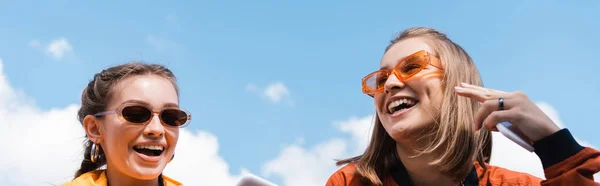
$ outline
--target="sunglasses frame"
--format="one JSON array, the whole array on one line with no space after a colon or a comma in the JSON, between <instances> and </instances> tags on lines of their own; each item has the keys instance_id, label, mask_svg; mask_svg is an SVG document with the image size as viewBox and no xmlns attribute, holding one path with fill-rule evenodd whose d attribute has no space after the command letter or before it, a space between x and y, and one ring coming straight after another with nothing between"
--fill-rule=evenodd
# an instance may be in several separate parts
<instances>
[{"instance_id":1,"label":"sunglasses frame","mask_svg":"<svg viewBox=\"0 0 600 186\"><path fill-rule=\"evenodd\" d=\"M403 76L398 70L407 60L416 57L420 57L424 58L424 61L427 61L427 64L437 68L443 70L443 66L440 59L428 52L424 50L419 50L421 51L416 52L401 59L397 63L393 68L385 70L378 70L369 74L362 78L362 92L372 97L377 93L381 93L384 89L384 85L376 89L370 88L367 84L367 80L373 76L377 74L382 73L387 74L388 78L392 74L394 75L401 81L408 79L412 77L420 72L428 66L424 65L421 69L411 75Z\"/></svg>"},{"instance_id":2,"label":"sunglasses frame","mask_svg":"<svg viewBox=\"0 0 600 186\"><path fill-rule=\"evenodd\" d=\"M140 104L124 103L119 106L115 109L105 111L94 114L93 116L97 117L102 116L113 114L117 114L117 116L119 120L127 122L136 124L145 125L149 123L154 117L156 115L157 115L161 123L162 124L169 127L174 127L183 128L190 124L190 122L192 118L192 116L190 112L184 109L176 107L167 107L162 109L158 112L155 111L144 105ZM142 123L137 123L126 120L123 116L123 109L130 106L137 106L142 107L150 111L152 113L151 114L150 118L146 121ZM182 111L187 114L186 122L180 126L176 126L170 125L164 122L162 117L161 116L164 111L169 110L173 110L173 109Z\"/></svg>"}]
</instances>

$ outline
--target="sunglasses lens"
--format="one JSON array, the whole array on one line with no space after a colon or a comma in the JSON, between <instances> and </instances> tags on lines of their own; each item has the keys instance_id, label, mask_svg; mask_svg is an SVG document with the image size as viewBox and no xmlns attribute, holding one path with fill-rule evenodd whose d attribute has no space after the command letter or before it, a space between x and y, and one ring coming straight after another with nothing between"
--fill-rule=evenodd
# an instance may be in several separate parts
<instances>
[{"instance_id":1,"label":"sunglasses lens","mask_svg":"<svg viewBox=\"0 0 600 186\"><path fill-rule=\"evenodd\" d=\"M403 77L403 78L407 78L412 76L416 74L422 70L426 65L427 67L427 59L424 57L420 56L416 56L408 59L403 62L403 64L398 67L398 70Z\"/></svg>"},{"instance_id":2,"label":"sunglasses lens","mask_svg":"<svg viewBox=\"0 0 600 186\"><path fill-rule=\"evenodd\" d=\"M383 86L387 80L388 79L388 75L386 73L382 72L378 72L378 73L371 74L368 78L367 76L366 82L365 82L368 87L369 88L374 90L379 88Z\"/></svg>"},{"instance_id":3,"label":"sunglasses lens","mask_svg":"<svg viewBox=\"0 0 600 186\"><path fill-rule=\"evenodd\" d=\"M151 111L144 107L140 106L128 106L124 108L123 107L122 114L123 118L128 121L132 123L143 123L149 120L151 116Z\"/></svg>"},{"instance_id":4,"label":"sunglasses lens","mask_svg":"<svg viewBox=\"0 0 600 186\"><path fill-rule=\"evenodd\" d=\"M171 126L181 126L185 124L188 120L188 116L187 113L181 110L175 109L166 109L168 110L164 110L161 115L161 120L162 118L163 122Z\"/></svg>"}]
</instances>

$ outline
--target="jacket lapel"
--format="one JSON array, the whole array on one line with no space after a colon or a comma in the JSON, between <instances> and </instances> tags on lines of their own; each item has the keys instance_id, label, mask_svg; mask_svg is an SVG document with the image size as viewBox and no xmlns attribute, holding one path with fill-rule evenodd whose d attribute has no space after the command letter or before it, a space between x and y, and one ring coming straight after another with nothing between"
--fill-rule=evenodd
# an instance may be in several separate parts
<instances>
[{"instance_id":1,"label":"jacket lapel","mask_svg":"<svg viewBox=\"0 0 600 186\"><path fill-rule=\"evenodd\" d=\"M414 185L401 161L397 161L394 165L390 167L389 171L394 182L399 186L412 186ZM473 166L473 167L467 176L464 181L464 186L477 186L479 181L478 178L475 166Z\"/></svg>"}]
</instances>

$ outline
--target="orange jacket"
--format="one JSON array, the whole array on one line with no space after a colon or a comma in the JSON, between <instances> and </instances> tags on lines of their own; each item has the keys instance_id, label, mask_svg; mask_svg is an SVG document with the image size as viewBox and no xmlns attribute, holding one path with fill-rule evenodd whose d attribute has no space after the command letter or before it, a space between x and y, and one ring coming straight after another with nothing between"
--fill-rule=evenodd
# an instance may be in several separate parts
<instances>
[{"instance_id":1,"label":"orange jacket","mask_svg":"<svg viewBox=\"0 0 600 186\"><path fill-rule=\"evenodd\" d=\"M107 186L107 179L106 175L105 170L94 170L81 175L75 179L69 182L64 183L60 186ZM168 177L163 175L164 185L165 186L183 186L183 184Z\"/></svg>"},{"instance_id":2,"label":"orange jacket","mask_svg":"<svg viewBox=\"0 0 600 186\"><path fill-rule=\"evenodd\" d=\"M544 169L546 181L528 174L509 170L499 167L487 165L487 170L485 170L475 161L474 168L466 179L464 185L495 186L504 186L521 185L534 186L538 185L545 186L600 186L600 182L594 182L593 174L600 172L600 152L594 149L580 146L574 139L566 128L539 141L534 144L535 152L541 160ZM343 167L331 175L325 186L363 186L360 181L360 175L356 174L355 169L355 164L351 163ZM407 173L401 162L399 165L393 167L385 174L387 175L382 181L385 186L404 186L412 185Z\"/></svg>"}]
</instances>

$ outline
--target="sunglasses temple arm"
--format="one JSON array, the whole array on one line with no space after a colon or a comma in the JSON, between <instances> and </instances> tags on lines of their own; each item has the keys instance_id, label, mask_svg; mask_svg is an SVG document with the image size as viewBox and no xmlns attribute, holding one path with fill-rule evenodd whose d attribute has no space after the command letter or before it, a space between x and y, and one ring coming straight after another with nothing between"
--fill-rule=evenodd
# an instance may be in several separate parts
<instances>
[{"instance_id":1,"label":"sunglasses temple arm","mask_svg":"<svg viewBox=\"0 0 600 186\"><path fill-rule=\"evenodd\" d=\"M95 117L107 115L111 114L115 114L116 112L116 110L109 110L111 111L106 111L95 114L94 115Z\"/></svg>"}]
</instances>

